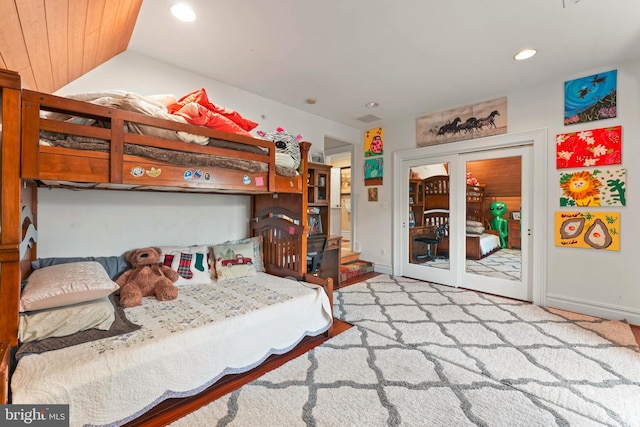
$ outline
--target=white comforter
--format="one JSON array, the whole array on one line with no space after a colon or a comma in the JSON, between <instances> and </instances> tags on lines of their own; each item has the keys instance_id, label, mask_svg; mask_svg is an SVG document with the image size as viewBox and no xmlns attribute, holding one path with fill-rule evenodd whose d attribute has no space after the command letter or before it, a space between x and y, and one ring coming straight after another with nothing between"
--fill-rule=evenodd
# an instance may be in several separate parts
<instances>
[{"instance_id":1,"label":"white comforter","mask_svg":"<svg viewBox=\"0 0 640 427\"><path fill-rule=\"evenodd\" d=\"M485 255L497 248L501 246L499 237L493 234L487 233L483 233L480 237L480 245L481 255Z\"/></svg>"},{"instance_id":2,"label":"white comforter","mask_svg":"<svg viewBox=\"0 0 640 427\"><path fill-rule=\"evenodd\" d=\"M143 327L136 332L35 355L27 355L20 360L12 377L12 404L70 404L70 425L119 425L131 420L166 398L191 396L212 384L226 374L244 372L258 365L270 355L283 353L291 349L306 335L317 335L327 330L332 320L328 297L320 287L259 272L258 276L211 284L182 286L178 300L170 302L159 302L152 298L146 298L141 306L126 310L127 318Z\"/></svg>"}]
</instances>

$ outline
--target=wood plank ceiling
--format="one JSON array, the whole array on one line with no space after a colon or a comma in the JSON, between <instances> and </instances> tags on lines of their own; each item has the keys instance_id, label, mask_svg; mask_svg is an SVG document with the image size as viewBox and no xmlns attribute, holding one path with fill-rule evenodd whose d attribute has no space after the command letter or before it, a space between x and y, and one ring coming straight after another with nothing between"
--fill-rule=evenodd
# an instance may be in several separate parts
<instances>
[{"instance_id":1,"label":"wood plank ceiling","mask_svg":"<svg viewBox=\"0 0 640 427\"><path fill-rule=\"evenodd\" d=\"M21 75L23 87L47 93L52 93L96 67L127 49L143 0L0 0L0 68L16 71Z\"/></svg>"}]
</instances>

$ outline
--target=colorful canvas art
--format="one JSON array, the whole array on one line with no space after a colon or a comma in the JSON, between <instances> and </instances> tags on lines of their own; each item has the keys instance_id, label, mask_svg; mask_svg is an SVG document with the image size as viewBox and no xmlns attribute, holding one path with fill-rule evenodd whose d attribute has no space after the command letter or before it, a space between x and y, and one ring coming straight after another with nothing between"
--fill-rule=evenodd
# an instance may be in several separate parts
<instances>
[{"instance_id":1,"label":"colorful canvas art","mask_svg":"<svg viewBox=\"0 0 640 427\"><path fill-rule=\"evenodd\" d=\"M383 157L373 158L365 159L365 186L378 185L382 185L383 173Z\"/></svg>"},{"instance_id":2,"label":"colorful canvas art","mask_svg":"<svg viewBox=\"0 0 640 427\"><path fill-rule=\"evenodd\" d=\"M377 187L373 187L368 189L368 201L373 202L377 202L378 200L378 189Z\"/></svg>"},{"instance_id":3,"label":"colorful canvas art","mask_svg":"<svg viewBox=\"0 0 640 427\"><path fill-rule=\"evenodd\" d=\"M561 191L560 206L626 206L626 169L616 169L598 168L593 170L580 170L572 172L564 172L560 173L560 187Z\"/></svg>"},{"instance_id":4,"label":"colorful canvas art","mask_svg":"<svg viewBox=\"0 0 640 427\"><path fill-rule=\"evenodd\" d=\"M564 86L565 94L565 114L564 121L565 125L588 122L608 118L613 118L617 116L617 70L613 70L608 72L585 77L565 82Z\"/></svg>"},{"instance_id":5,"label":"colorful canvas art","mask_svg":"<svg viewBox=\"0 0 640 427\"><path fill-rule=\"evenodd\" d=\"M556 135L556 167L559 169L622 164L622 126L612 126L614 127L603 128L560 134Z\"/></svg>"},{"instance_id":6,"label":"colorful canvas art","mask_svg":"<svg viewBox=\"0 0 640 427\"><path fill-rule=\"evenodd\" d=\"M373 157L383 155L383 143L384 135L383 128L382 127L371 129L365 132L364 151L365 157Z\"/></svg>"},{"instance_id":7,"label":"colorful canvas art","mask_svg":"<svg viewBox=\"0 0 640 427\"><path fill-rule=\"evenodd\" d=\"M568 247L611 250L619 250L620 246L620 212L556 212L555 217L555 246Z\"/></svg>"}]
</instances>

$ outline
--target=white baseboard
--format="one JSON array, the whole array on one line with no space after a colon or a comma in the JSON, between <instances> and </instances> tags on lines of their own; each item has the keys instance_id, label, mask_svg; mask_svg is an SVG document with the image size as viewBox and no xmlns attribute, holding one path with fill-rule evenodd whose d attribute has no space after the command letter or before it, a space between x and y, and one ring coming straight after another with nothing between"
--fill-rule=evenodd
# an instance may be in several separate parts
<instances>
[{"instance_id":1,"label":"white baseboard","mask_svg":"<svg viewBox=\"0 0 640 427\"><path fill-rule=\"evenodd\" d=\"M374 270L375 272L384 274L393 275L393 270L391 266L389 265L384 265L374 264Z\"/></svg>"},{"instance_id":2,"label":"white baseboard","mask_svg":"<svg viewBox=\"0 0 640 427\"><path fill-rule=\"evenodd\" d=\"M546 306L575 312L592 316L613 320L626 320L629 324L636 325L640 325L640 312L626 307L599 303L591 301L575 299L553 294L547 294L546 299Z\"/></svg>"}]
</instances>

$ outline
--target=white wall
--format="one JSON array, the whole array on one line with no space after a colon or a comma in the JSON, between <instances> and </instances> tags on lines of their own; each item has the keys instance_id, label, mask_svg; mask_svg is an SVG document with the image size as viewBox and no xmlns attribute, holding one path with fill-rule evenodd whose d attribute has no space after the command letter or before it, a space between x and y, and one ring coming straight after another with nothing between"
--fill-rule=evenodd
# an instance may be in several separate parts
<instances>
[{"instance_id":1,"label":"white wall","mask_svg":"<svg viewBox=\"0 0 640 427\"><path fill-rule=\"evenodd\" d=\"M640 224L634 219L640 217L640 186L635 178L640 169L640 87L640 62L617 64L564 77L565 79L490 97L508 96L509 133L544 128L548 129L548 144L554 144L556 134L617 125L623 126L623 166L627 169L627 206L613 209L621 212L621 251L599 251L588 249L562 248L554 246L554 212L559 210L560 192L557 181L558 171L555 166L555 150L553 146L548 147L547 172L548 178L546 228L543 232L547 233L547 305L615 319L625 318L635 324L640 324L640 274L636 266L638 249L636 245L640 242ZM366 201L366 190L361 180L353 179L352 186L356 186L358 209L356 214L357 242L362 246L362 257L376 263L376 268L382 271L391 266L392 237L392 210L384 208L392 201L392 160L394 151L415 148L415 116L395 123L375 124L385 128L385 156L384 184L379 191L380 202L376 204ZM612 70L618 69L618 118L564 127L564 81ZM354 177L362 175L363 155L361 150L356 150ZM440 110L452 108L457 105L444 105ZM469 100L470 105L483 100ZM437 111L424 111L428 114ZM382 256L383 251L389 255Z\"/></svg>"},{"instance_id":2,"label":"white wall","mask_svg":"<svg viewBox=\"0 0 640 427\"><path fill-rule=\"evenodd\" d=\"M73 191L57 189L40 189L38 210L39 230L38 257L116 255L133 248L149 245L178 245L222 242L229 239L245 237L248 232L247 218L249 214L250 196L152 193L117 191ZM325 136L347 141L357 141L361 137L358 130L316 116L134 53L125 52L59 90L60 95L111 89L126 90L144 95L157 94L172 94L179 97L204 87L213 103L236 110L249 119L259 123L257 130L271 131L280 126L290 133L302 135L304 140L311 142L314 149L322 151Z\"/></svg>"},{"instance_id":3,"label":"white wall","mask_svg":"<svg viewBox=\"0 0 640 427\"><path fill-rule=\"evenodd\" d=\"M622 230L620 251L600 251L554 247L553 219L560 193L556 180L555 149L548 148L548 185L547 242L547 301L549 305L616 319L625 318L640 325L640 287L635 244L640 241L640 225L635 220L640 214L640 186L635 178L640 158L640 61L589 70L538 86L525 88L489 97L508 96L509 133L546 128L550 145L554 142L556 133L617 125L623 125L623 167L627 167L627 206L620 208ZM280 126L293 133L299 133L318 148L326 136L355 143L352 177L352 198L355 244L362 248L362 258L373 261L378 271L392 272L392 156L394 151L415 148L415 116L392 123L375 122L385 129L385 163L384 184L379 187L379 202L368 202L363 180L362 134L358 130L341 125L135 54L124 53L64 88L60 94L102 89L125 89L143 94L162 93L184 94L204 86L214 102L239 111L248 118L261 123L260 129L269 130ZM39 194L40 256L115 254L134 246L150 244L184 244L187 239L195 239L192 243L237 237L246 232L245 217L238 212L248 212L248 196L210 196L202 203L200 195L154 195L135 193L99 192L95 195L69 194L63 190L41 190ZM611 70L618 69L618 118L565 127L563 123L563 81ZM190 228L212 233L199 240L199 234L185 236L154 225L146 227L144 221L127 226L122 225L122 212L127 212L129 222L153 212L163 223L176 225L178 218L189 218ZM458 105L443 105L438 111L449 109ZM469 105L484 100L469 100ZM203 213L194 217L195 210Z\"/></svg>"},{"instance_id":4,"label":"white wall","mask_svg":"<svg viewBox=\"0 0 640 427\"><path fill-rule=\"evenodd\" d=\"M246 236L248 232L249 196L233 195L139 192L93 190L81 191L58 189L40 189L38 193L38 220L39 236L37 252L39 257L96 256L118 255L136 247L177 245L186 246L194 244L214 244Z\"/></svg>"}]
</instances>

